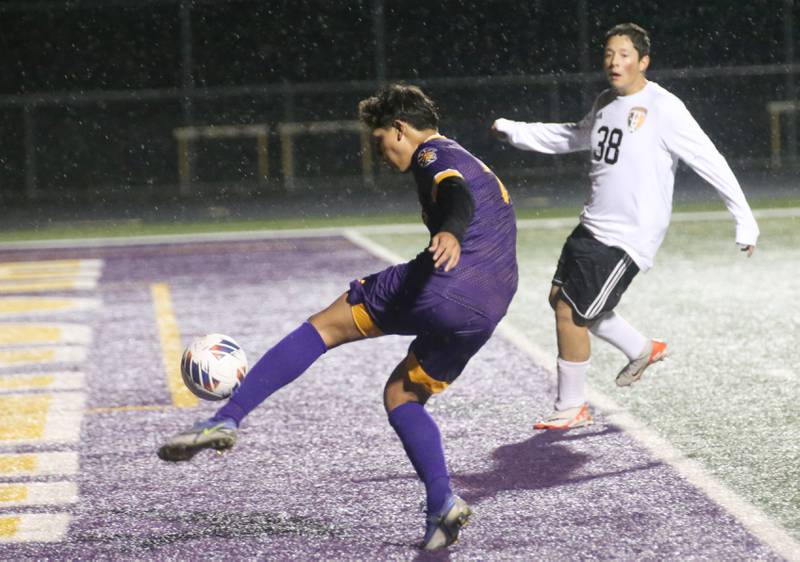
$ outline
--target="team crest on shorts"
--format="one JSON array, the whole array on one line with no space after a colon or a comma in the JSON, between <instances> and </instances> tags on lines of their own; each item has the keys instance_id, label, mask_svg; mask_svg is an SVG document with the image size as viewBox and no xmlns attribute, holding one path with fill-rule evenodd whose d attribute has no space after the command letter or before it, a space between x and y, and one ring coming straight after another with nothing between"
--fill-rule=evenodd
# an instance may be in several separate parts
<instances>
[{"instance_id":1,"label":"team crest on shorts","mask_svg":"<svg viewBox=\"0 0 800 562\"><path fill-rule=\"evenodd\" d=\"M419 152L417 156L417 160L420 167L424 168L428 166L437 160L437 153L436 148L432 147L426 147Z\"/></svg>"},{"instance_id":2,"label":"team crest on shorts","mask_svg":"<svg viewBox=\"0 0 800 562\"><path fill-rule=\"evenodd\" d=\"M635 107L630 110L627 120L628 128L629 132L632 133L639 129L643 124L646 118L647 113L647 109L643 107Z\"/></svg>"}]
</instances>

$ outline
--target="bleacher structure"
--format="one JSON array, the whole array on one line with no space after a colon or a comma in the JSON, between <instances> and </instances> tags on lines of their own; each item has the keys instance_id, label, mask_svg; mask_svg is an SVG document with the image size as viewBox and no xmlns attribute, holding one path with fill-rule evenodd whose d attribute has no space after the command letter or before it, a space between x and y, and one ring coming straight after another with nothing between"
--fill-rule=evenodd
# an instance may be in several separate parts
<instances>
[{"instance_id":1,"label":"bleacher structure","mask_svg":"<svg viewBox=\"0 0 800 562\"><path fill-rule=\"evenodd\" d=\"M269 137L271 130L277 131L280 145L281 161L281 176L285 190L290 191L295 187L295 138L300 135L357 134L360 140L361 174L365 185L370 186L374 183L373 173L374 161L370 133L359 121L351 120L282 122L272 129L266 124L242 124L208 125L180 127L173 130L173 135L177 142L178 167L181 195L189 195L191 191L192 171L191 142L198 139L228 139L246 137L255 138L256 144L259 181L267 182L270 178L268 151Z\"/></svg>"},{"instance_id":2,"label":"bleacher structure","mask_svg":"<svg viewBox=\"0 0 800 562\"><path fill-rule=\"evenodd\" d=\"M256 144L258 168L258 176L261 181L265 181L269 178L268 141L269 127L265 124L247 124L245 125L211 125L179 127L173 130L173 135L177 142L178 167L180 188L180 195L189 195L191 188L191 156L189 142L199 139L226 139L246 137L252 137L256 139Z\"/></svg>"},{"instance_id":3,"label":"bleacher structure","mask_svg":"<svg viewBox=\"0 0 800 562\"><path fill-rule=\"evenodd\" d=\"M770 128L771 150L770 163L773 168L779 168L782 164L782 149L781 126L781 115L800 111L800 101L796 100L784 100L782 101L771 101L767 103L767 110L769 114Z\"/></svg>"}]
</instances>

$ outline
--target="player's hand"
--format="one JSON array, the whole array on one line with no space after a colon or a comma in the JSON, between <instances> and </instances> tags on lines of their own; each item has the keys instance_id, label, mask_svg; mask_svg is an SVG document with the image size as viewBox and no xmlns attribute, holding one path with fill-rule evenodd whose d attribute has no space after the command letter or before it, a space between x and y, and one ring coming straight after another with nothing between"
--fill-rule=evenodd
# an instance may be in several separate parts
<instances>
[{"instance_id":1,"label":"player's hand","mask_svg":"<svg viewBox=\"0 0 800 562\"><path fill-rule=\"evenodd\" d=\"M496 121L492 124L491 131L492 135L499 139L499 140L506 141L508 140L508 135L504 132L500 131L497 127L498 120L494 120Z\"/></svg>"},{"instance_id":2,"label":"player's hand","mask_svg":"<svg viewBox=\"0 0 800 562\"><path fill-rule=\"evenodd\" d=\"M755 250L755 245L742 245L741 248L740 248L742 252L746 252L748 258L752 256Z\"/></svg>"},{"instance_id":3,"label":"player's hand","mask_svg":"<svg viewBox=\"0 0 800 562\"><path fill-rule=\"evenodd\" d=\"M433 235L428 251L432 253L435 269L444 266L445 273L451 270L459 263L461 250L459 241L454 235L448 232L443 231Z\"/></svg>"}]
</instances>

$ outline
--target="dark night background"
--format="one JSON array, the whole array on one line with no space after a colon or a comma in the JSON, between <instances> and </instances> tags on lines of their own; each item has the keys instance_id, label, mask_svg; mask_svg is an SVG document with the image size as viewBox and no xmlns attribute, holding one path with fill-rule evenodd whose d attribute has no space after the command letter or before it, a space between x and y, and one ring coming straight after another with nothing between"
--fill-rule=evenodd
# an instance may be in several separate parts
<instances>
[{"instance_id":1,"label":"dark night background","mask_svg":"<svg viewBox=\"0 0 800 562\"><path fill-rule=\"evenodd\" d=\"M437 100L443 112L442 132L459 140L504 176L531 188L581 173L581 156L555 158L510 150L491 140L486 129L499 116L531 120L578 120L604 85L599 67L604 31L619 21L635 21L649 30L653 42L650 77L680 96L737 171L769 170L770 136L767 101L795 98L800 11L792 0L678 2L674 1L618 2L579 0L486 1L442 0L435 2L385 0L311 1L190 1L172 0L0 2L0 128L0 199L7 205L58 198L73 201L149 200L178 195L178 158L173 129L185 125L266 123L273 130L268 139L270 181L258 182L254 139L194 140L191 197L235 192L237 197L268 199L286 194L281 171L281 144L275 129L280 122L354 119L356 102L370 93L382 79L418 82ZM296 137L296 188L324 193L345 184L357 190L361 182L358 138L355 134ZM784 117L782 174L797 163L786 149L796 141L790 118ZM398 179L379 171L377 187L395 185Z\"/></svg>"}]
</instances>

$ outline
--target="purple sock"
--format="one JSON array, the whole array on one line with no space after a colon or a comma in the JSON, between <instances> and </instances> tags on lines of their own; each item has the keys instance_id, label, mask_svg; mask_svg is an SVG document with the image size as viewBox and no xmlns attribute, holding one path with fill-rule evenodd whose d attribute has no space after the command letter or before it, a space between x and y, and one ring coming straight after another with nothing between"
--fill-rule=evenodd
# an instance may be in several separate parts
<instances>
[{"instance_id":1,"label":"purple sock","mask_svg":"<svg viewBox=\"0 0 800 562\"><path fill-rule=\"evenodd\" d=\"M443 505L447 497L451 493L450 480L445 461L440 432L435 422L422 405L416 402L407 402L393 409L388 416L389 422L398 435L410 460L418 475L426 487L428 514L439 510Z\"/></svg>"},{"instance_id":2,"label":"purple sock","mask_svg":"<svg viewBox=\"0 0 800 562\"><path fill-rule=\"evenodd\" d=\"M306 322L289 334L264 354L258 362L250 369L241 386L224 406L217 411L213 418L219 420L224 418L233 419L238 426L246 415L273 393L294 380L312 365L327 349L319 333L310 322Z\"/></svg>"}]
</instances>

